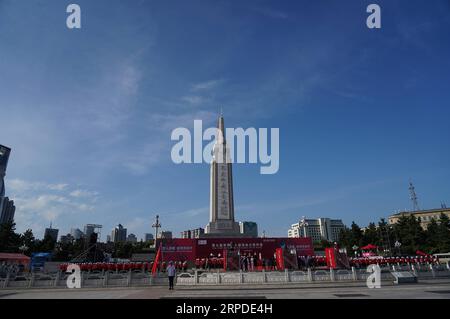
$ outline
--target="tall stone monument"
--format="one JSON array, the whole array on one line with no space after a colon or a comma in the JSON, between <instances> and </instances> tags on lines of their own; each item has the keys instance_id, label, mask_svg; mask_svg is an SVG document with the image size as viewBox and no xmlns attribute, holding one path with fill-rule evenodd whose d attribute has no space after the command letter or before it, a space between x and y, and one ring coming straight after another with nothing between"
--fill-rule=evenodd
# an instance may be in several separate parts
<instances>
[{"instance_id":1,"label":"tall stone monument","mask_svg":"<svg viewBox=\"0 0 450 319\"><path fill-rule=\"evenodd\" d=\"M239 223L235 222L233 194L233 188L232 167L229 148L226 143L225 135L224 118L220 114L217 127L218 128L216 142L213 148L213 158L211 163L210 184L210 220L207 226L203 237L241 237Z\"/></svg>"}]
</instances>

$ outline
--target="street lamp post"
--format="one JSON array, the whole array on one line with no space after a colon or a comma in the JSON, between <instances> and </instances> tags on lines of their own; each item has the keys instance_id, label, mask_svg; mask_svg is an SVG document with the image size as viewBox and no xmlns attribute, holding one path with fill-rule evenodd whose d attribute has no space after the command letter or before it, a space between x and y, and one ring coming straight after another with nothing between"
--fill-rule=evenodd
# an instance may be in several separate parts
<instances>
[{"instance_id":1,"label":"street lamp post","mask_svg":"<svg viewBox=\"0 0 450 319\"><path fill-rule=\"evenodd\" d=\"M156 218L155 223L152 224L152 228L155 228L155 240L154 238L155 248L156 246L156 241L158 237L158 229L161 228L161 225L159 221L159 215L156 215Z\"/></svg>"},{"instance_id":2,"label":"street lamp post","mask_svg":"<svg viewBox=\"0 0 450 319\"><path fill-rule=\"evenodd\" d=\"M354 252L355 257L357 257L357 250L360 248L356 245L355 245L353 246L352 247L352 248Z\"/></svg>"},{"instance_id":3,"label":"street lamp post","mask_svg":"<svg viewBox=\"0 0 450 319\"><path fill-rule=\"evenodd\" d=\"M394 245L397 249L398 250L398 254L401 255L401 251L400 248L402 244L397 240Z\"/></svg>"}]
</instances>

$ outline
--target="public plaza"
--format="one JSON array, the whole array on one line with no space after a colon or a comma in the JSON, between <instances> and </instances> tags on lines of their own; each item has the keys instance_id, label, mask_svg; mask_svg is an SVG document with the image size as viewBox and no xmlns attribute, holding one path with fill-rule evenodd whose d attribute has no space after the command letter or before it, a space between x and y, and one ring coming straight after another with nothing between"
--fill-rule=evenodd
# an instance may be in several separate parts
<instances>
[{"instance_id":1,"label":"public plaza","mask_svg":"<svg viewBox=\"0 0 450 319\"><path fill-rule=\"evenodd\" d=\"M377 299L413 299L417 298L426 299L450 299L450 278L448 279L424 280L419 283L395 286L391 283L385 282L380 289L370 289L361 283L343 283L297 284L245 285L196 287L176 286L174 291L169 291L166 286L143 287L139 288L104 288L92 289L88 288L80 289L42 289L18 290L12 289L0 290L0 299L175 299L255 299Z\"/></svg>"}]
</instances>

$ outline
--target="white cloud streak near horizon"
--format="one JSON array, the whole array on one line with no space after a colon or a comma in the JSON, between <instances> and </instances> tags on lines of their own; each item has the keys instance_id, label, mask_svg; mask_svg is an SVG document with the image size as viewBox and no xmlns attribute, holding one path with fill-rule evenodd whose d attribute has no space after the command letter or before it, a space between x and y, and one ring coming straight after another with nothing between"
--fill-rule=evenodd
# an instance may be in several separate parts
<instances>
[{"instance_id":1,"label":"white cloud streak near horizon","mask_svg":"<svg viewBox=\"0 0 450 319\"><path fill-rule=\"evenodd\" d=\"M64 224L66 218L71 215L90 214L95 210L95 203L99 195L98 192L85 189L75 188L66 183L57 184L53 184L37 181L29 181L21 179L6 180L6 186L8 190L9 196L15 203L16 208L15 219L17 231L22 232L31 227L36 237L40 237L44 230L51 222L56 229L59 224Z\"/></svg>"}]
</instances>

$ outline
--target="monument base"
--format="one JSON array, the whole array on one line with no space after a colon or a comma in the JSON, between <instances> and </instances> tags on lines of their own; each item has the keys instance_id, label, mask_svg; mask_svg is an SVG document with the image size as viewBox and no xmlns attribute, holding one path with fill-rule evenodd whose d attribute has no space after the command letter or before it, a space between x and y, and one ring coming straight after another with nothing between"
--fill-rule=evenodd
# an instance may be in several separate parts
<instances>
[{"instance_id":1,"label":"monument base","mask_svg":"<svg viewBox=\"0 0 450 319\"><path fill-rule=\"evenodd\" d=\"M241 233L239 223L232 221L223 221L219 221L211 222L206 225L205 234L200 235L203 238L226 238L245 237Z\"/></svg>"}]
</instances>

